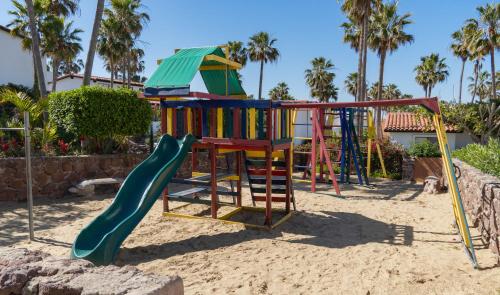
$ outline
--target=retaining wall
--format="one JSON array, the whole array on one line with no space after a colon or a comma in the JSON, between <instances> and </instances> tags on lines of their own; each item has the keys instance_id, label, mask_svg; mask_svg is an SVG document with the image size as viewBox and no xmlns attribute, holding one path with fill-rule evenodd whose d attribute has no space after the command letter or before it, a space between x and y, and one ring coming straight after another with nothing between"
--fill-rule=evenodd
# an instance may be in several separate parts
<instances>
[{"instance_id":1,"label":"retaining wall","mask_svg":"<svg viewBox=\"0 0 500 295\"><path fill-rule=\"evenodd\" d=\"M477 227L481 234L482 239L489 247L493 251L500 256L500 246L499 242L500 230L500 178L486 174L475 168L457 159L452 160L457 168L457 179L463 202L464 208L467 213L469 220L469 224Z\"/></svg>"}]
</instances>

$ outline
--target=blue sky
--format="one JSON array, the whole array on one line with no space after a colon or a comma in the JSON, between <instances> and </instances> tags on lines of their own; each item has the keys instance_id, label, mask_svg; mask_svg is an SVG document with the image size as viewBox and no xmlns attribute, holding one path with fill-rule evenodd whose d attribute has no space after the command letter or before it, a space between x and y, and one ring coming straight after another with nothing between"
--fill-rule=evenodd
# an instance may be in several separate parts
<instances>
[{"instance_id":1,"label":"blue sky","mask_svg":"<svg viewBox=\"0 0 500 295\"><path fill-rule=\"evenodd\" d=\"M175 48L194 47L223 44L229 40L240 40L246 42L251 35L259 31L269 32L273 37L278 39L276 44L282 55L276 64L266 64L264 71L264 93L281 81L288 83L295 98L305 99L309 98L309 90L304 81L304 70L309 67L311 58L322 56L331 59L335 66L336 77L335 82L340 89L339 100L346 101L354 99L345 92L343 82L346 76L357 69L357 54L342 42L343 31L339 27L345 18L340 9L339 1L329 0L300 1L296 0L255 0L251 1L235 0L204 1L200 0L175 0L165 1L143 0L145 10L152 18L140 37L145 54L146 70L145 75L149 76L156 68L156 60L171 55ZM432 93L448 101L458 96L458 84L461 62L451 54L449 47L451 43L450 34L461 26L466 19L477 16L475 7L492 1L466 0L401 0L399 6L400 13L411 12L414 23L408 27L408 32L414 35L415 42L400 49L387 58L385 70L385 83L396 83L403 92L419 97L423 96L423 90L415 83L413 70L421 56L434 52L444 57L450 68L450 75L446 82L436 86ZM82 35L84 50L87 46L94 16L96 1L80 0L81 12L75 17L75 24L85 31ZM248 94L256 94L258 89L259 66L255 63L249 63L242 71L244 86ZM370 52L368 67L368 81L372 83L378 79L378 57ZM0 0L0 24L6 25L11 19L7 12L12 6L9 0ZM110 76L103 67L102 61L98 57L93 70L93 75ZM198 77L192 85L192 89L204 90ZM468 63L465 71L466 77L472 75L472 65ZM464 85L465 101L471 100ZM489 59L485 59L484 69L489 69Z\"/></svg>"}]
</instances>

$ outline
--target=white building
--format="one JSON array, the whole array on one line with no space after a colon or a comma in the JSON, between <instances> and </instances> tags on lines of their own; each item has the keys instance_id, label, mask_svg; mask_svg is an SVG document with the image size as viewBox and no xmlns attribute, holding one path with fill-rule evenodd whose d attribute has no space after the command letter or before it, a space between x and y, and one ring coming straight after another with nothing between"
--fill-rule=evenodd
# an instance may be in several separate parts
<instances>
[{"instance_id":1,"label":"white building","mask_svg":"<svg viewBox=\"0 0 500 295\"><path fill-rule=\"evenodd\" d=\"M58 77L57 82L58 80L56 87L57 91L62 91L75 89L81 87L83 82L83 75L77 74L72 73ZM110 78L103 77L91 76L90 85L96 85L104 87L109 88L111 87ZM143 83L131 82L131 86L133 90L139 91L143 91ZM114 80L113 88L123 87L122 79L118 80Z\"/></svg>"},{"instance_id":2,"label":"white building","mask_svg":"<svg viewBox=\"0 0 500 295\"><path fill-rule=\"evenodd\" d=\"M437 143L437 136L434 128L427 118L417 116L416 114L409 112L389 112L384 122L384 132L390 137L392 141L396 142L402 145L407 149L414 143L418 143L424 140L429 140L430 142ZM469 135L458 129L454 126L446 125L445 127L449 146L451 150L453 150L461 148L468 144L473 143L472 139Z\"/></svg>"},{"instance_id":3,"label":"white building","mask_svg":"<svg viewBox=\"0 0 500 295\"><path fill-rule=\"evenodd\" d=\"M23 85L30 88L34 86L35 77L32 53L28 50L23 50L22 45L22 38L19 36L15 36L11 35L10 29L0 25L0 85L11 83L16 84ZM45 72L44 74L48 88L48 82L52 76L51 72L47 69L47 63L45 57L43 57L42 62Z\"/></svg>"}]
</instances>

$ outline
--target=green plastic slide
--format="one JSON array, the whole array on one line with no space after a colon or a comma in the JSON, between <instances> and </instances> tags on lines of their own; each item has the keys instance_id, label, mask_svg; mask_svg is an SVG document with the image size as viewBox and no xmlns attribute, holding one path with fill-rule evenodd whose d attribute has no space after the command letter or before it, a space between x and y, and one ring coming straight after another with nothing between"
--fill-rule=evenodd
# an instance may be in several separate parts
<instances>
[{"instance_id":1,"label":"green plastic slide","mask_svg":"<svg viewBox=\"0 0 500 295\"><path fill-rule=\"evenodd\" d=\"M189 134L179 141L168 135L163 136L152 154L132 171L125 180L110 206L98 216L79 233L72 246L71 258L88 260L97 265L106 265L112 263L122 243L139 223L155 203L184 160L195 140L193 136Z\"/></svg>"}]
</instances>

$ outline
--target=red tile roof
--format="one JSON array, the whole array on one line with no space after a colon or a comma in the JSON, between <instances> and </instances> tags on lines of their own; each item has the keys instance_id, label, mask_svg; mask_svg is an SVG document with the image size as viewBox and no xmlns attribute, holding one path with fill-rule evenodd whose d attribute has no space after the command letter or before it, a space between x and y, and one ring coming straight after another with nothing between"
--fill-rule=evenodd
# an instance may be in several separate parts
<instances>
[{"instance_id":1,"label":"red tile roof","mask_svg":"<svg viewBox=\"0 0 500 295\"><path fill-rule=\"evenodd\" d=\"M389 112L383 124L384 132L435 132L435 128L428 118L409 112ZM458 133L462 131L455 126L449 125L445 125L446 132L453 133Z\"/></svg>"}]
</instances>

